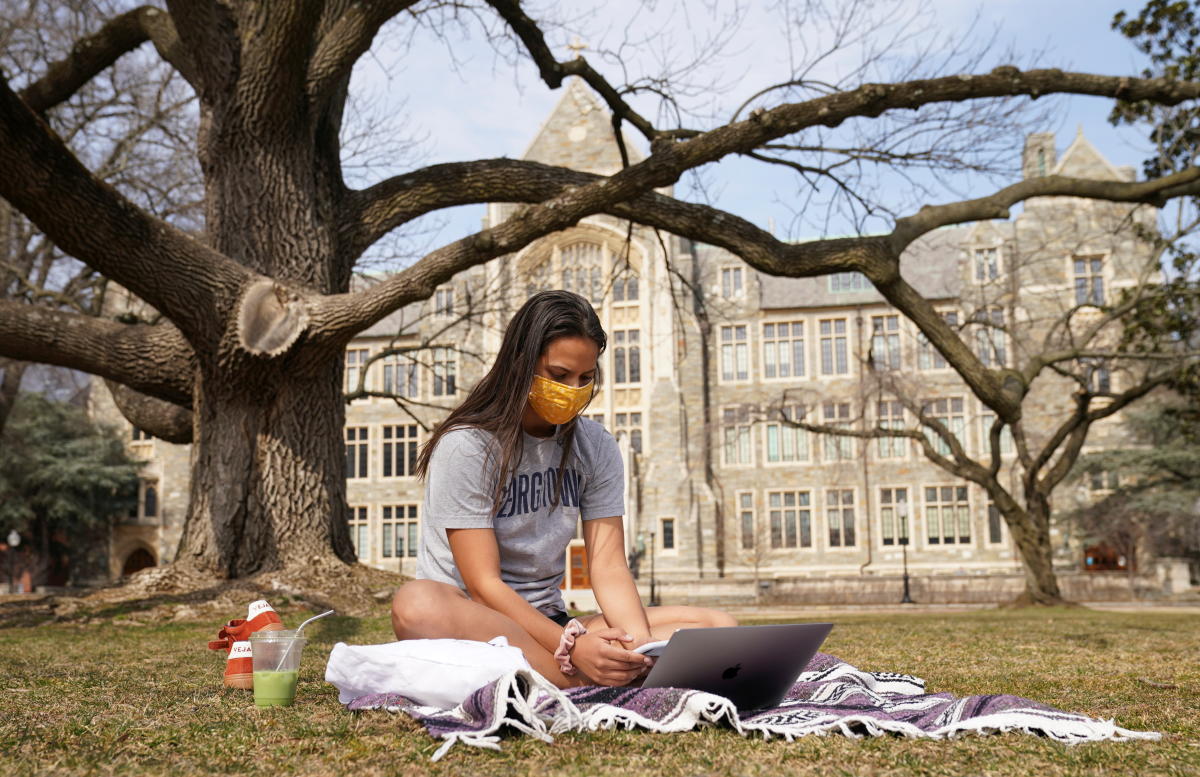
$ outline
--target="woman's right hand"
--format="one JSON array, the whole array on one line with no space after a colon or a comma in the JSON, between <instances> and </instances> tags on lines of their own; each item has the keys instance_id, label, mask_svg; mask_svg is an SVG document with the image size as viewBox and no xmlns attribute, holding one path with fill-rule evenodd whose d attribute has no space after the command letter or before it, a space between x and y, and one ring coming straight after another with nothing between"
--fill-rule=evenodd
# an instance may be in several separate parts
<instances>
[{"instance_id":1,"label":"woman's right hand","mask_svg":"<svg viewBox=\"0 0 1200 777\"><path fill-rule=\"evenodd\" d=\"M653 659L626 649L622 643L630 638L624 631L614 628L605 628L578 636L571 652L571 661L578 669L596 684L606 686L624 686L641 676L653 664Z\"/></svg>"}]
</instances>

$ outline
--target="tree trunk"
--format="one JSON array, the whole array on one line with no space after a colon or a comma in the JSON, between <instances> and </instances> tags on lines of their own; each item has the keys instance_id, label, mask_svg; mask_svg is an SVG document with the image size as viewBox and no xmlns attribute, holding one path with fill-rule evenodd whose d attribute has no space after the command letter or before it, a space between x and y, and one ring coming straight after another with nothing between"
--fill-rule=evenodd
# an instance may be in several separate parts
<instances>
[{"instance_id":1,"label":"tree trunk","mask_svg":"<svg viewBox=\"0 0 1200 777\"><path fill-rule=\"evenodd\" d=\"M24 373L29 363L15 360L0 359L0 402L0 436L2 436L7 422L20 389Z\"/></svg>"},{"instance_id":2,"label":"tree trunk","mask_svg":"<svg viewBox=\"0 0 1200 777\"><path fill-rule=\"evenodd\" d=\"M194 421L189 510L177 559L188 567L229 579L267 571L331 569L356 562L347 524L344 439L343 356L340 349L301 340L277 356L255 356L233 333L238 327L231 321L218 341L197 348L198 375L193 399ZM334 143L340 102L324 113L308 111L302 92L295 95L299 103L280 114L240 100L237 90L216 97L221 107L202 106L200 154L206 187L206 222L210 244L224 254L280 283L329 295L349 291L350 263L343 257L335 216L342 191ZM240 88L278 91L278 87L265 81Z\"/></svg>"},{"instance_id":3,"label":"tree trunk","mask_svg":"<svg viewBox=\"0 0 1200 777\"><path fill-rule=\"evenodd\" d=\"M1066 600L1062 597L1052 565L1052 549L1049 533L1049 504L1044 500L1032 499L1030 508L1022 510L1014 501L1007 510L1001 509L1021 559L1026 582L1025 591L1013 602L1018 605L1066 605Z\"/></svg>"},{"instance_id":4,"label":"tree trunk","mask_svg":"<svg viewBox=\"0 0 1200 777\"><path fill-rule=\"evenodd\" d=\"M272 569L316 567L356 561L348 531L345 489L343 433L344 411L340 382L340 362L332 362L314 378L284 377L267 386L253 386L209 376L201 379L196 403L197 425L193 447L190 508L178 556L180 562L226 578L241 577Z\"/></svg>"}]
</instances>

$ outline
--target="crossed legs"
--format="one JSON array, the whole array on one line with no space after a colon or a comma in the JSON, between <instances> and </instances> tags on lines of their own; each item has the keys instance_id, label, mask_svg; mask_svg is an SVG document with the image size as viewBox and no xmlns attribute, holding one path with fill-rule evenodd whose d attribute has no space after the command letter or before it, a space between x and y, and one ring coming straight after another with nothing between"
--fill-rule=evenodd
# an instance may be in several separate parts
<instances>
[{"instance_id":1,"label":"crossed legs","mask_svg":"<svg viewBox=\"0 0 1200 777\"><path fill-rule=\"evenodd\" d=\"M560 687L588 684L590 680L579 675L567 676L561 673L553 655L512 619L473 600L455 586L430 580L413 580L402 586L394 596L392 606L392 622L397 639L451 638L487 641L499 635L505 636L510 644L521 649L533 668ZM724 612L705 608L682 606L645 608L654 639L665 639L680 628L735 626L736 620ZM600 613L579 618L590 631L608 626Z\"/></svg>"}]
</instances>

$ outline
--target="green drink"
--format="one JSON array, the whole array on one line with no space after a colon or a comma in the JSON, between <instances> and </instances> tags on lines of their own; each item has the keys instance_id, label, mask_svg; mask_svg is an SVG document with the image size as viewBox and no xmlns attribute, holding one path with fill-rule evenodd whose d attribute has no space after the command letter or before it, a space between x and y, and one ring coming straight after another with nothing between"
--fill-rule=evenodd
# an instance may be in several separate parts
<instances>
[{"instance_id":1,"label":"green drink","mask_svg":"<svg viewBox=\"0 0 1200 777\"><path fill-rule=\"evenodd\" d=\"M254 698L256 706L262 707L273 706L291 706L294 700L297 683L298 671L294 670L275 671L271 670L253 671Z\"/></svg>"}]
</instances>

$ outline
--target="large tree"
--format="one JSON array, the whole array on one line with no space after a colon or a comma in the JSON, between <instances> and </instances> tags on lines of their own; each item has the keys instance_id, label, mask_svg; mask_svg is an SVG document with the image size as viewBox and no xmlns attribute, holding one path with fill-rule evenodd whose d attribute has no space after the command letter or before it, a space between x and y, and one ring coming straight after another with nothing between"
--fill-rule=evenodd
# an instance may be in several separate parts
<instances>
[{"instance_id":1,"label":"large tree","mask_svg":"<svg viewBox=\"0 0 1200 777\"><path fill-rule=\"evenodd\" d=\"M436 286L465 269L511 252L593 214L607 213L728 249L769 275L808 276L848 270L862 271L960 372L970 389L1006 423L1018 422L1027 387L1020 374L986 367L902 276L898 257L909 243L939 226L995 217L1032 196L1062 195L1156 204L1200 190L1200 170L1191 169L1142 182L1091 181L1051 176L1023 181L978 198L927 207L895 219L886 233L790 244L738 217L658 193L687 172L734 154L768 156L804 167L816 140L831 149L827 132L909 117L968 129L989 114L957 111L960 106L1010 105L995 99L1069 93L1176 104L1200 97L1200 83L999 66L988 72L914 73L889 82L868 83L866 70L837 85L808 83L802 73L755 96L751 111L693 126L660 126L630 106L633 89L665 89L660 81L623 85L605 76L587 56L556 59L541 25L515 0L448 3L403 1L191 0L135 9L107 21L18 91L0 84L0 194L67 252L137 295L163 316L159 324L125 324L0 300L0 355L69 366L106 377L167 407L190 410L194 432L190 506L178 562L220 576L351 562L343 479L341 353L350 338L400 306L430 296ZM468 11L520 47L550 89L577 75L608 103L617 129L629 125L650 144L647 157L609 176L597 176L516 159L484 159L426 166L357 190L343 178L340 138L351 72L386 22L419 26L423 14L464 14ZM97 178L41 118L126 54L148 42L188 82L198 98L200 118L196 147L206 189L204 240L180 231ZM509 220L433 250L382 283L351 293L350 274L363 252L396 228L439 209L484 201L525 203ZM829 152L859 164L935 163L941 136L930 132L923 157L910 149L873 154L850 143ZM838 181L838 168L821 153L822 178Z\"/></svg>"}]
</instances>

